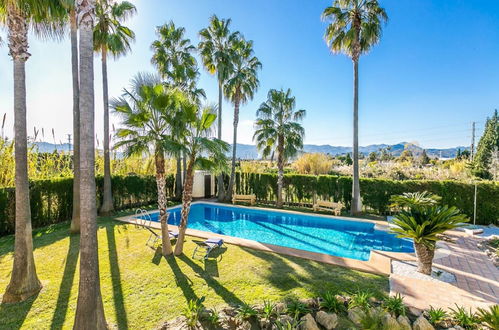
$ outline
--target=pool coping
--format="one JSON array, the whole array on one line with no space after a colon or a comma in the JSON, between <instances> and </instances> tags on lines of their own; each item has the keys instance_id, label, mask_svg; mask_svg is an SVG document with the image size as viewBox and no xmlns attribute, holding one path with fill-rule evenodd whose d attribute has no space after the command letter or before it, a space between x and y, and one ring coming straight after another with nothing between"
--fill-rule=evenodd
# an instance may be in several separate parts
<instances>
[{"instance_id":1,"label":"pool coping","mask_svg":"<svg viewBox=\"0 0 499 330\"><path fill-rule=\"evenodd\" d=\"M253 240L246 239L193 229L187 228L186 235L205 239L214 237L223 239L226 243L263 251L302 258L328 264L340 266L370 273L385 275L390 275L391 271L391 260L410 260L414 258L414 253L394 252L375 250L371 250L370 257L367 261L314 252L265 243L258 242ZM199 204L209 204L219 206L224 206L257 210L265 210L269 211L303 215L348 221L365 222L374 223L379 230L388 230L388 224L382 221L320 214L310 214L302 212L289 210L277 210L269 208L245 206L203 201L192 202L192 205ZM136 214L116 218L114 219L124 222L136 225ZM160 229L161 226L159 222L152 222L150 227ZM172 225L168 225L169 230L179 230L178 226ZM181 208L181 204L167 209L169 211ZM146 213L151 213L158 212L158 210L151 210Z\"/></svg>"}]
</instances>

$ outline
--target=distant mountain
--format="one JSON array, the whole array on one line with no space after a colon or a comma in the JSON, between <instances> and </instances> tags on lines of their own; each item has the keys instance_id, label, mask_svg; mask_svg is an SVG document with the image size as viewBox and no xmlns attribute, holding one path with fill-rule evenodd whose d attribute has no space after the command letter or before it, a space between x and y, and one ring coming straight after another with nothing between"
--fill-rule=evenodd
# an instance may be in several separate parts
<instances>
[{"instance_id":1,"label":"distant mountain","mask_svg":"<svg viewBox=\"0 0 499 330\"><path fill-rule=\"evenodd\" d=\"M393 144L394 145L382 144L377 144L359 147L360 153L367 155L372 152L379 152L384 149L391 153L394 156L399 156L404 150L408 149L416 156L420 155L424 149L416 145L404 142ZM303 148L303 153L321 153L328 154L332 156L343 155L352 152L352 147L338 146L305 144ZM429 157L448 158L455 158L459 148L462 151L469 150L469 147L462 147L458 147L441 149L435 148L425 149ZM237 146L237 157L241 159L257 159L261 157L258 152L255 145L239 144Z\"/></svg>"},{"instance_id":2,"label":"distant mountain","mask_svg":"<svg viewBox=\"0 0 499 330\"><path fill-rule=\"evenodd\" d=\"M367 155L372 152L380 152L381 150L386 149L394 156L398 156L406 149L411 151L416 156L420 155L424 149L419 146L405 142L401 142L393 145L383 144L376 144L365 146L360 146L359 149L360 153ZM352 147L324 145L304 144L303 153L321 153L328 154L332 156L343 155L352 151ZM443 149L433 148L425 149L429 157L448 158L455 158L459 148L462 151L469 150L469 147L462 147L447 148ZM261 158L257 150L255 145L243 144L237 144L237 157L240 159L257 159ZM72 149L73 146L67 143L61 144L54 144L46 142L34 142L40 152L67 151ZM231 155L231 150L228 155Z\"/></svg>"}]
</instances>

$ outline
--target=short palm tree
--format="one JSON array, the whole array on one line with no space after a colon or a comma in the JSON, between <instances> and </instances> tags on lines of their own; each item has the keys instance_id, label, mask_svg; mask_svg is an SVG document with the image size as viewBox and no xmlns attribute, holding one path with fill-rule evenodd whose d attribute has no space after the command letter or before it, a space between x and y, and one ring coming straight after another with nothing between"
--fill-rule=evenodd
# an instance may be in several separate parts
<instances>
[{"instance_id":1,"label":"short palm tree","mask_svg":"<svg viewBox=\"0 0 499 330\"><path fill-rule=\"evenodd\" d=\"M201 41L198 46L199 51L204 65L209 73L217 75L219 93L218 102L218 139L222 139L222 108L224 85L232 69L232 54L233 44L239 37L239 32L230 32L231 19L220 19L215 15L211 17L209 26L199 32ZM225 200L225 188L223 182L223 175L218 176L218 200Z\"/></svg>"},{"instance_id":2,"label":"short palm tree","mask_svg":"<svg viewBox=\"0 0 499 330\"><path fill-rule=\"evenodd\" d=\"M323 20L330 22L326 29L325 36L326 42L333 53L344 53L353 60L354 82L353 115L353 182L351 212L353 216L361 213L362 207L360 193L359 173L358 120L358 66L360 56L367 53L376 44L380 41L382 30L382 23L387 21L387 15L384 9L380 7L377 0L334 0L333 5L324 10L322 16Z\"/></svg>"},{"instance_id":3,"label":"short palm tree","mask_svg":"<svg viewBox=\"0 0 499 330\"><path fill-rule=\"evenodd\" d=\"M103 140L104 158L104 176L103 201L100 210L100 214L109 214L114 210L111 184L110 148L109 113L108 81L107 78L107 60L108 54L111 54L115 59L125 54L131 50L130 43L135 39L135 35L133 31L121 23L136 13L136 9L134 5L128 1L116 2L109 0L97 0L95 11L96 11L96 23L94 29L94 51L101 53L102 65L103 95L104 123L104 136Z\"/></svg>"},{"instance_id":4,"label":"short palm tree","mask_svg":"<svg viewBox=\"0 0 499 330\"><path fill-rule=\"evenodd\" d=\"M393 221L394 226L390 230L402 238L408 238L413 240L418 262L418 271L427 275L431 274L433 260L435 251L436 243L439 239L439 235L448 230L451 230L461 226L469 219L455 207L451 207L438 205L440 197L424 192L422 193L406 193L402 195L393 196L392 201L403 209L400 213L396 215Z\"/></svg>"},{"instance_id":5,"label":"short palm tree","mask_svg":"<svg viewBox=\"0 0 499 330\"><path fill-rule=\"evenodd\" d=\"M260 61L253 54L253 42L241 38L233 43L233 68L224 86L226 96L234 106L233 137L231 171L228 190L225 199L230 200L232 196L235 177L235 169L237 140L237 130L238 126L240 105L245 104L254 97L259 85L259 81L257 75L261 65Z\"/></svg>"},{"instance_id":6,"label":"short palm tree","mask_svg":"<svg viewBox=\"0 0 499 330\"><path fill-rule=\"evenodd\" d=\"M185 28L177 26L171 21L156 29L157 40L153 41L151 48L154 53L151 60L152 64L156 67L161 77L165 83L175 88L179 88L190 95L194 99L204 96L204 91L197 89L196 85L199 74L196 58L193 55L195 48L189 39L185 37ZM177 170L175 184L176 196L181 199L182 189L182 179L181 152L175 155L177 162ZM185 130L181 121L176 121L178 139L180 139L183 131Z\"/></svg>"},{"instance_id":7,"label":"short palm tree","mask_svg":"<svg viewBox=\"0 0 499 330\"><path fill-rule=\"evenodd\" d=\"M271 89L268 94L267 101L261 104L256 114L257 118L255 125L256 130L253 139L256 140L257 147L264 157L277 153L278 178L277 182L278 186L277 195L277 207L281 208L283 205L283 198L282 193L283 187L284 165L286 160L294 156L303 147L304 129L298 121L302 120L306 114L306 110L295 110L296 103L295 97L291 96L291 90L279 90Z\"/></svg>"},{"instance_id":8,"label":"short palm tree","mask_svg":"<svg viewBox=\"0 0 499 330\"><path fill-rule=\"evenodd\" d=\"M3 302L14 302L23 301L38 292L42 286L37 276L33 254L31 219L28 174L26 114L26 74L25 65L31 54L28 51L28 29L33 29L36 33L46 37L61 37L61 27L66 14L66 9L61 1L37 0L0 0L0 24L7 26L9 54L13 59L14 87L14 107L15 117L14 121L15 159L15 203L16 207L15 216L15 239L13 268L10 281L3 296Z\"/></svg>"},{"instance_id":9,"label":"short palm tree","mask_svg":"<svg viewBox=\"0 0 499 330\"><path fill-rule=\"evenodd\" d=\"M195 103L191 102L190 104L186 104L181 108L184 120L187 124L188 129L185 138L185 143L182 147L188 159L182 199L182 205L181 218L179 226L179 236L175 248L174 254L179 255L183 253L183 245L188 224L188 219L192 198L194 171L196 168L209 169L220 167L220 163L226 163L225 154L230 147L227 143L219 139L215 139L211 138L214 131L214 125L216 118L216 107L209 106L202 107Z\"/></svg>"},{"instance_id":10,"label":"short palm tree","mask_svg":"<svg viewBox=\"0 0 499 330\"><path fill-rule=\"evenodd\" d=\"M158 196L158 205L160 213L160 218L162 238L162 254L166 256L172 254L172 247L169 239L168 228L168 222L165 168L165 154L176 150L178 143L172 139L171 121L182 104L187 101L185 94L178 90L172 89L164 85L158 77L146 74L138 74L132 82L132 86L130 90L125 89L122 97L112 100L111 105L114 110L122 119L123 128L118 129L117 133L118 141L115 148L124 147L126 156L150 154L154 155L155 161Z\"/></svg>"}]
</instances>

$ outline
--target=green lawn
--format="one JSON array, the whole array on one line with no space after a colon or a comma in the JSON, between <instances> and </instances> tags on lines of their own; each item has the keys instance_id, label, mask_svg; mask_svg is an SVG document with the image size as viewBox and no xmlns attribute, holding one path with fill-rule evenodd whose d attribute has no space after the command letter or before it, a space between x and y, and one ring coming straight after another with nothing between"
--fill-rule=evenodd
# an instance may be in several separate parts
<instances>
[{"instance_id":1,"label":"green lawn","mask_svg":"<svg viewBox=\"0 0 499 330\"><path fill-rule=\"evenodd\" d=\"M330 265L230 245L215 259L204 262L190 258L194 245L193 238L189 237L185 245L186 255L176 258L163 258L153 250L145 245L148 235L147 231L109 219L100 218L99 223L99 254L102 294L107 321L113 327L150 329L180 315L188 300L204 296L206 307L214 307L226 304L246 302L253 304L261 303L265 299L278 300L290 296L308 297L315 296L326 290L351 291L367 289L379 297L387 294L388 282L386 277L364 273ZM63 223L36 231L34 240L36 265L39 277L43 284L43 290L34 298L20 304L0 305L0 329L51 329L72 328L78 288L78 256L79 236L68 236L69 223ZM12 264L13 236L0 238L0 295L4 292L9 280Z\"/></svg>"}]
</instances>

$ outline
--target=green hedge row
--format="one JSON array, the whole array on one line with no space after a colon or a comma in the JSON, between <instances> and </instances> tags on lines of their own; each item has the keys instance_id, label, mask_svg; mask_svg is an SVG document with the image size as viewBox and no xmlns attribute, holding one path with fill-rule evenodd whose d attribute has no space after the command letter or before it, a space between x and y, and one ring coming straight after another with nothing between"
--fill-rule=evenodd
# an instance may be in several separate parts
<instances>
[{"instance_id":1,"label":"green hedge row","mask_svg":"<svg viewBox=\"0 0 499 330\"><path fill-rule=\"evenodd\" d=\"M406 192L427 191L440 195L444 204L457 206L472 219L473 213L474 185L455 181L406 180L402 181L383 179L371 179L365 178L360 181L362 201L366 211L383 215L388 214L390 196ZM351 177L324 175L319 176L309 175L285 174L284 179L284 201L290 204L298 204L311 205L315 199L326 199L344 203L348 209L350 207L352 183ZM277 174L237 173L236 180L236 193L241 194L255 194L258 200L265 203L272 203L276 200L277 186ZM486 183L478 183L477 190L477 224L499 224L499 186L498 182Z\"/></svg>"},{"instance_id":2,"label":"green hedge row","mask_svg":"<svg viewBox=\"0 0 499 330\"><path fill-rule=\"evenodd\" d=\"M72 211L72 200L73 178L65 178L63 179L58 179L34 181L30 182L30 198L32 221L33 228L44 226L64 221L71 219ZM112 181L114 204L116 210L137 207L155 203L157 199L157 190L155 176L113 176ZM15 221L15 188L0 188L0 236L13 233ZM103 178L99 176L96 180L97 188L97 202L99 205L102 200ZM174 185L174 177L170 175L167 179L167 195L172 197Z\"/></svg>"}]
</instances>

